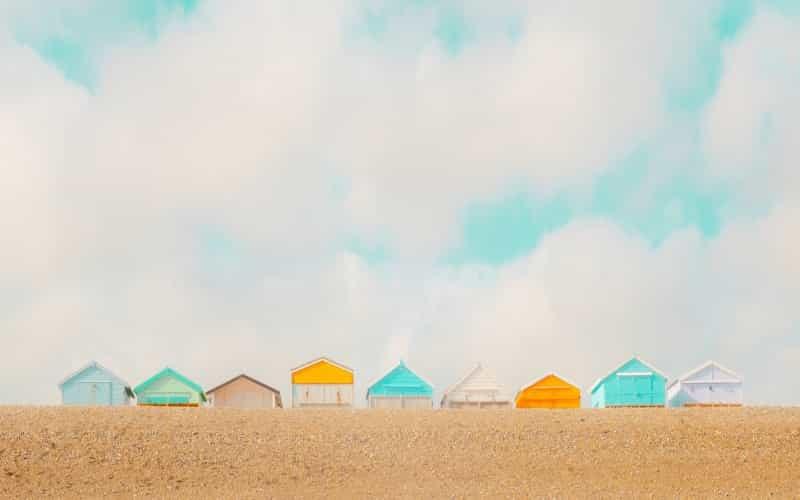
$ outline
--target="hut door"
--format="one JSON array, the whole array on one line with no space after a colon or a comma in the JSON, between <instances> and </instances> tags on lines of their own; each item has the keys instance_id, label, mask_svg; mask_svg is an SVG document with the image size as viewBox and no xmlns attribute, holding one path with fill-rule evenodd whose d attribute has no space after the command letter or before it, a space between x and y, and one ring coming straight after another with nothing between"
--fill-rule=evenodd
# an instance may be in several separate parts
<instances>
[{"instance_id":1,"label":"hut door","mask_svg":"<svg viewBox=\"0 0 800 500\"><path fill-rule=\"evenodd\" d=\"M97 382L83 382L80 387L81 395L81 404L93 406L96 405L111 405L111 382Z\"/></svg>"},{"instance_id":2,"label":"hut door","mask_svg":"<svg viewBox=\"0 0 800 500\"><path fill-rule=\"evenodd\" d=\"M649 376L638 376L635 378L636 384L636 394L639 401L646 404L653 404L653 390L652 386L653 378Z\"/></svg>"},{"instance_id":3,"label":"hut door","mask_svg":"<svg viewBox=\"0 0 800 500\"><path fill-rule=\"evenodd\" d=\"M652 403L652 377L643 374L641 375L627 375L619 377L622 404L635 405Z\"/></svg>"}]
</instances>

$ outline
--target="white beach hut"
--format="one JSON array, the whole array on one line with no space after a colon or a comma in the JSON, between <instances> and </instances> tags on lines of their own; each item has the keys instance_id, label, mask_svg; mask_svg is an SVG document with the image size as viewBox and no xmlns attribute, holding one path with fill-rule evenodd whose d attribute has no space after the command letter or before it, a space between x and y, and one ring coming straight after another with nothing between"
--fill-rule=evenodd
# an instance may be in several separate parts
<instances>
[{"instance_id":1,"label":"white beach hut","mask_svg":"<svg viewBox=\"0 0 800 500\"><path fill-rule=\"evenodd\" d=\"M495 375L478 363L466 376L444 393L441 403L441 408L511 408L512 402L504 387L498 384Z\"/></svg>"},{"instance_id":2,"label":"white beach hut","mask_svg":"<svg viewBox=\"0 0 800 500\"><path fill-rule=\"evenodd\" d=\"M720 365L712 360L707 362L680 377L669 385L667 390L668 406L672 407L693 406L742 406L742 379L733 371Z\"/></svg>"}]
</instances>

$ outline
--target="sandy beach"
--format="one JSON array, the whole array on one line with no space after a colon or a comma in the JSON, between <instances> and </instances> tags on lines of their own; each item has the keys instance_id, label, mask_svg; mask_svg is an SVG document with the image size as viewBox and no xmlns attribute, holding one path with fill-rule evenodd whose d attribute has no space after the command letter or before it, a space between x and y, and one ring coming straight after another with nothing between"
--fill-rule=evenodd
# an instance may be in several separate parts
<instances>
[{"instance_id":1,"label":"sandy beach","mask_svg":"<svg viewBox=\"0 0 800 500\"><path fill-rule=\"evenodd\" d=\"M294 410L248 411L207 409L0 407L0 496L12 498L98 498L102 497L219 498L403 498L656 497L795 497L800 491L800 409L766 408L583 410L541 411L308 411Z\"/></svg>"}]
</instances>

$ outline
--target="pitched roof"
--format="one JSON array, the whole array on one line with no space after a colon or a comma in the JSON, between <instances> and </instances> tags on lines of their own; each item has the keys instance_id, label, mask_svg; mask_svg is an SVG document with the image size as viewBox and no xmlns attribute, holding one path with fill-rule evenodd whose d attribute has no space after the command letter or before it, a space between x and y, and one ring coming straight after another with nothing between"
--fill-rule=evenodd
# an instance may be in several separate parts
<instances>
[{"instance_id":1,"label":"pitched roof","mask_svg":"<svg viewBox=\"0 0 800 500\"><path fill-rule=\"evenodd\" d=\"M154 375L134 388L134 392L138 393L143 391L153 383L164 376L171 376L199 393L202 401L206 401L206 395L201 386L169 367L166 367Z\"/></svg>"},{"instance_id":2,"label":"pitched roof","mask_svg":"<svg viewBox=\"0 0 800 500\"><path fill-rule=\"evenodd\" d=\"M210 394L230 384L239 379L245 379L251 382L275 393L279 395L280 391L245 374L240 374L218 385L213 388L206 391L207 394Z\"/></svg>"},{"instance_id":3,"label":"pitched roof","mask_svg":"<svg viewBox=\"0 0 800 500\"><path fill-rule=\"evenodd\" d=\"M113 372L96 361L93 360L88 363L76 371L73 372L59 383L58 386L61 387L69 381L79 375L85 371L90 368L96 368L101 370L105 372L109 375L114 378L124 386L127 391L130 391L130 385L124 380Z\"/></svg>"},{"instance_id":4,"label":"pitched roof","mask_svg":"<svg viewBox=\"0 0 800 500\"><path fill-rule=\"evenodd\" d=\"M372 381L367 387L367 397L368 397L373 387L382 381L390 375L402 367L412 375L424 383L428 385L432 390L433 384L413 370L402 360L397 365L386 372L382 375Z\"/></svg>"},{"instance_id":5,"label":"pitched roof","mask_svg":"<svg viewBox=\"0 0 800 500\"><path fill-rule=\"evenodd\" d=\"M312 360L297 367L291 369L290 373L293 373L315 364L323 361L349 372L353 373L353 369L341 364L334 361L327 357L323 356Z\"/></svg>"},{"instance_id":6,"label":"pitched roof","mask_svg":"<svg viewBox=\"0 0 800 500\"><path fill-rule=\"evenodd\" d=\"M579 386L571 381L559 375L554 372L548 372L548 373L522 386L517 392L514 399L516 400L521 392L530 387L540 382L548 377L552 376L559 379L568 384L580 390Z\"/></svg>"},{"instance_id":7,"label":"pitched roof","mask_svg":"<svg viewBox=\"0 0 800 500\"><path fill-rule=\"evenodd\" d=\"M722 371L726 372L733 377L737 381L741 383L742 379L737 373L713 360L709 360L704 363L687 372L670 383L668 387L671 387L677 383L685 380L709 367L710 366L714 366Z\"/></svg>"},{"instance_id":8,"label":"pitched roof","mask_svg":"<svg viewBox=\"0 0 800 500\"><path fill-rule=\"evenodd\" d=\"M593 393L597 386L607 379L610 376L618 371L622 368L627 364L635 360L648 367L651 371L660 375L666 380L668 380L668 378L664 373L657 369L650 363L644 360L638 356L634 356L616 366L615 368L602 377L597 379L591 387L590 389L590 393Z\"/></svg>"},{"instance_id":9,"label":"pitched roof","mask_svg":"<svg viewBox=\"0 0 800 500\"><path fill-rule=\"evenodd\" d=\"M494 389L496 389L502 396L506 396L503 386L498 383L493 373L487 369L483 367L479 361L467 374L455 384L451 386L443 392L442 401L447 400L449 394L454 392L466 383L470 379L479 373L484 374L486 378L492 383Z\"/></svg>"}]
</instances>

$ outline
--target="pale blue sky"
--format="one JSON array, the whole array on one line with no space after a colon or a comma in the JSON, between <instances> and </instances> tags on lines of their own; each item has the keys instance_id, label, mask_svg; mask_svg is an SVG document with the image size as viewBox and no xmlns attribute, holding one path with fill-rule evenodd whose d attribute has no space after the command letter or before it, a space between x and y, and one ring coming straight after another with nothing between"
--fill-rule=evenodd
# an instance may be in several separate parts
<instances>
[{"instance_id":1,"label":"pale blue sky","mask_svg":"<svg viewBox=\"0 0 800 500\"><path fill-rule=\"evenodd\" d=\"M796 212L800 60L792 42L800 39L799 3L785 0L730 0L603 4L496 1L348 0L306 6L283 0L234 4L216 0L84 0L73 5L12 1L0 7L0 55L9 62L0 93L0 132L7 131L5 182L21 195L6 210L8 278L0 289L0 327L14 336L53 333L55 355L23 342L21 352L51 360L52 372L27 377L23 389L0 382L0 401L53 401L49 379L93 357L141 376L169 357L159 353L143 366L134 354L157 340L179 355L175 367L200 370L209 365L211 344L236 345L226 361L206 370L207 383L242 368L259 369L252 343L279 351L283 363L259 375L279 378L284 367L327 352L371 375L396 356L410 357L441 386L483 355L512 386L551 368L583 382L635 350L676 375L711 356L763 383L800 360L800 317L790 303L800 279L791 254L797 248ZM755 401L800 403L776 388L752 392ZM460 345L445 367L432 356L429 346ZM537 353L530 366L513 351ZM593 343L604 345L596 352L574 352ZM701 347L687 354L681 346L694 341ZM539 366L553 357L560 366Z\"/></svg>"}]
</instances>

